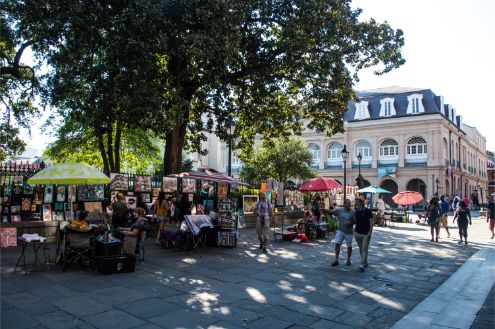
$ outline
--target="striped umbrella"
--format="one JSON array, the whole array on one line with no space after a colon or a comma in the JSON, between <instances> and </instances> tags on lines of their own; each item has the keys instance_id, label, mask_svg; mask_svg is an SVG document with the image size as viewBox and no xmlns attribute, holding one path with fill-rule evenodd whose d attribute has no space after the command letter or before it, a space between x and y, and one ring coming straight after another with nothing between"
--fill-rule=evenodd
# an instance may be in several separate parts
<instances>
[{"instance_id":1,"label":"striped umbrella","mask_svg":"<svg viewBox=\"0 0 495 329\"><path fill-rule=\"evenodd\" d=\"M28 182L31 185L53 184L64 185L75 185L98 184L108 184L110 181L109 177L90 166L82 164L60 164L51 166L45 168L29 179Z\"/></svg>"},{"instance_id":2,"label":"striped umbrella","mask_svg":"<svg viewBox=\"0 0 495 329\"><path fill-rule=\"evenodd\" d=\"M174 177L185 178L189 178L199 180L207 180L215 182L228 184L235 185L235 184L245 186L249 186L249 184L225 175L221 173L214 170L208 169L204 169L206 170L201 170L188 172L172 175Z\"/></svg>"}]
</instances>

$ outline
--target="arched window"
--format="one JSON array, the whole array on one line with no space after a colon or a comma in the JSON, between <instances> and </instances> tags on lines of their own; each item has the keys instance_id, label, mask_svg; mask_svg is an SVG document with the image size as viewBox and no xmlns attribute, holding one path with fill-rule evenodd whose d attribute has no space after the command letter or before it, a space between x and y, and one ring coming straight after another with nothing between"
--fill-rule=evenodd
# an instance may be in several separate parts
<instances>
[{"instance_id":1,"label":"arched window","mask_svg":"<svg viewBox=\"0 0 495 329\"><path fill-rule=\"evenodd\" d=\"M380 145L380 157L397 157L398 155L398 144L395 140L391 139L385 139Z\"/></svg>"},{"instance_id":2,"label":"arched window","mask_svg":"<svg viewBox=\"0 0 495 329\"><path fill-rule=\"evenodd\" d=\"M310 144L309 143L308 148L312 155L313 163L314 164L319 163L321 154L319 145L314 144Z\"/></svg>"},{"instance_id":3,"label":"arched window","mask_svg":"<svg viewBox=\"0 0 495 329\"><path fill-rule=\"evenodd\" d=\"M360 141L355 145L354 152L355 159L360 152L363 158L364 159L373 157L372 156L372 152L371 145L368 141L362 140L364 141Z\"/></svg>"},{"instance_id":4,"label":"arched window","mask_svg":"<svg viewBox=\"0 0 495 329\"><path fill-rule=\"evenodd\" d=\"M448 160L448 144L446 139L444 137L443 142L443 158L446 160Z\"/></svg>"},{"instance_id":5,"label":"arched window","mask_svg":"<svg viewBox=\"0 0 495 329\"><path fill-rule=\"evenodd\" d=\"M421 137L413 137L408 141L407 146L407 155L414 156L423 156L427 155L427 144L425 140Z\"/></svg>"},{"instance_id":6,"label":"arched window","mask_svg":"<svg viewBox=\"0 0 495 329\"><path fill-rule=\"evenodd\" d=\"M342 160L342 156L341 152L343 148L342 144L338 143L332 143L328 148L328 159L329 161L334 160Z\"/></svg>"}]
</instances>

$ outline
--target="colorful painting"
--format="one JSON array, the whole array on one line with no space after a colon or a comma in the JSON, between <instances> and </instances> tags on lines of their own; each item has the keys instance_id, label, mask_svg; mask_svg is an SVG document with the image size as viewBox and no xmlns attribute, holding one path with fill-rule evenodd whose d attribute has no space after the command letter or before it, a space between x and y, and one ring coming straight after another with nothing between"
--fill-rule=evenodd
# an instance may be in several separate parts
<instances>
[{"instance_id":1,"label":"colorful painting","mask_svg":"<svg viewBox=\"0 0 495 329\"><path fill-rule=\"evenodd\" d=\"M64 202L65 200L66 187L63 185L59 185L58 187L57 185L57 189L56 200L58 202Z\"/></svg>"},{"instance_id":2,"label":"colorful painting","mask_svg":"<svg viewBox=\"0 0 495 329\"><path fill-rule=\"evenodd\" d=\"M20 222L21 220L21 216L19 215L11 215L11 222Z\"/></svg>"},{"instance_id":3,"label":"colorful painting","mask_svg":"<svg viewBox=\"0 0 495 329\"><path fill-rule=\"evenodd\" d=\"M220 182L217 186L217 197L220 198L227 197L228 191L228 185L226 184L220 184Z\"/></svg>"},{"instance_id":4,"label":"colorful painting","mask_svg":"<svg viewBox=\"0 0 495 329\"><path fill-rule=\"evenodd\" d=\"M252 213L254 212L256 208L256 204L258 201L258 196L256 195L243 195L243 212L246 213Z\"/></svg>"},{"instance_id":5,"label":"colorful painting","mask_svg":"<svg viewBox=\"0 0 495 329\"><path fill-rule=\"evenodd\" d=\"M74 185L69 185L67 189L67 201L70 202L76 202L76 186Z\"/></svg>"},{"instance_id":6,"label":"colorful painting","mask_svg":"<svg viewBox=\"0 0 495 329\"><path fill-rule=\"evenodd\" d=\"M88 201L103 200L104 198L104 185L100 184L98 185L83 185L79 186L78 191L78 200L81 201Z\"/></svg>"},{"instance_id":7,"label":"colorful painting","mask_svg":"<svg viewBox=\"0 0 495 329\"><path fill-rule=\"evenodd\" d=\"M151 192L151 176L147 175L136 175L135 178L134 187L134 191L139 192Z\"/></svg>"},{"instance_id":8,"label":"colorful painting","mask_svg":"<svg viewBox=\"0 0 495 329\"><path fill-rule=\"evenodd\" d=\"M151 194L149 193L142 193L141 196L141 202L144 203L151 203Z\"/></svg>"},{"instance_id":9,"label":"colorful painting","mask_svg":"<svg viewBox=\"0 0 495 329\"><path fill-rule=\"evenodd\" d=\"M63 221L64 219L64 212L60 211L54 211L52 217L53 221Z\"/></svg>"},{"instance_id":10,"label":"colorful painting","mask_svg":"<svg viewBox=\"0 0 495 329\"><path fill-rule=\"evenodd\" d=\"M71 222L69 221L73 221L74 219L74 212L72 211L65 211L65 220Z\"/></svg>"},{"instance_id":11,"label":"colorful painting","mask_svg":"<svg viewBox=\"0 0 495 329\"><path fill-rule=\"evenodd\" d=\"M124 191L128 190L129 186L129 178L128 174L124 173L110 173L110 190L115 190Z\"/></svg>"},{"instance_id":12,"label":"colorful painting","mask_svg":"<svg viewBox=\"0 0 495 329\"><path fill-rule=\"evenodd\" d=\"M43 202L46 203L52 203L53 201L53 185L46 185L45 188L44 197Z\"/></svg>"},{"instance_id":13,"label":"colorful painting","mask_svg":"<svg viewBox=\"0 0 495 329\"><path fill-rule=\"evenodd\" d=\"M102 212L102 207L101 202L84 202L84 209L90 213L95 212Z\"/></svg>"},{"instance_id":14,"label":"colorful painting","mask_svg":"<svg viewBox=\"0 0 495 329\"><path fill-rule=\"evenodd\" d=\"M21 207L22 211L30 211L31 207L31 199L29 198L23 198L22 201L22 205Z\"/></svg>"},{"instance_id":15,"label":"colorful painting","mask_svg":"<svg viewBox=\"0 0 495 329\"><path fill-rule=\"evenodd\" d=\"M196 180L188 178L183 178L182 181L182 192L185 193L195 193L196 191Z\"/></svg>"},{"instance_id":16,"label":"colorful painting","mask_svg":"<svg viewBox=\"0 0 495 329\"><path fill-rule=\"evenodd\" d=\"M163 180L163 185L162 187L164 192L172 192L177 191L177 178L171 177L164 177Z\"/></svg>"},{"instance_id":17,"label":"colorful painting","mask_svg":"<svg viewBox=\"0 0 495 329\"><path fill-rule=\"evenodd\" d=\"M44 221L52 221L52 213L51 204L43 204L42 209L43 222Z\"/></svg>"}]
</instances>

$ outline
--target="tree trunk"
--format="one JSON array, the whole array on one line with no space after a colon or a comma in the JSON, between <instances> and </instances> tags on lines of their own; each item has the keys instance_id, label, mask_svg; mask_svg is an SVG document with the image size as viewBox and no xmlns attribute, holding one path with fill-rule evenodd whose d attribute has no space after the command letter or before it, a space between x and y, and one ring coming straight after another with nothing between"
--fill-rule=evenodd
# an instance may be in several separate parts
<instances>
[{"instance_id":1,"label":"tree trunk","mask_svg":"<svg viewBox=\"0 0 495 329\"><path fill-rule=\"evenodd\" d=\"M175 173L179 173L181 169L182 157L182 152L184 144L187 124L186 122L181 122L176 125L173 129L166 134L165 148L164 157L164 176Z\"/></svg>"},{"instance_id":2,"label":"tree trunk","mask_svg":"<svg viewBox=\"0 0 495 329\"><path fill-rule=\"evenodd\" d=\"M96 133L98 141L98 145L99 149L102 159L104 167L104 172L105 174L109 174L110 172L109 162L108 161L105 146L103 139L103 136L100 129L98 127L96 130Z\"/></svg>"},{"instance_id":3,"label":"tree trunk","mask_svg":"<svg viewBox=\"0 0 495 329\"><path fill-rule=\"evenodd\" d=\"M114 152L113 143L113 133L112 124L110 123L106 123L108 124L107 129L107 150L109 166L111 170L111 172L115 172Z\"/></svg>"},{"instance_id":4,"label":"tree trunk","mask_svg":"<svg viewBox=\"0 0 495 329\"><path fill-rule=\"evenodd\" d=\"M114 149L115 157L114 155L115 161L115 172L120 172L121 153L121 142L122 130L121 121L117 120L116 134L115 137Z\"/></svg>"}]
</instances>

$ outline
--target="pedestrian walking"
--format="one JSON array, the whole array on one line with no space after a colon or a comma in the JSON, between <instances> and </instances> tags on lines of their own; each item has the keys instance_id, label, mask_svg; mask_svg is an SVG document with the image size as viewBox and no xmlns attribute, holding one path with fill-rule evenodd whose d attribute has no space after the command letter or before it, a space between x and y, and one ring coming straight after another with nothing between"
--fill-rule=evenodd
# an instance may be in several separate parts
<instances>
[{"instance_id":1,"label":"pedestrian walking","mask_svg":"<svg viewBox=\"0 0 495 329\"><path fill-rule=\"evenodd\" d=\"M459 235L460 241L457 243L461 244L463 241L463 236L464 238L464 242L466 246L468 244L467 237L467 233L468 221L470 226L472 223L470 211L464 201L459 202L459 207L454 216L453 223L457 219L459 230Z\"/></svg>"},{"instance_id":2,"label":"pedestrian walking","mask_svg":"<svg viewBox=\"0 0 495 329\"><path fill-rule=\"evenodd\" d=\"M163 230L165 225L168 221L168 217L169 207L168 201L166 199L164 191L160 191L157 199L154 204L154 206L153 213L156 221L159 225L159 227L155 243L159 245L160 245L160 237L161 233Z\"/></svg>"},{"instance_id":3,"label":"pedestrian walking","mask_svg":"<svg viewBox=\"0 0 495 329\"><path fill-rule=\"evenodd\" d=\"M440 219L440 225L444 227L448 235L448 239L450 237L450 233L448 227L448 213L450 209L450 205L448 201L446 199L445 195L441 195L440 198L440 206L441 210L439 215Z\"/></svg>"},{"instance_id":4,"label":"pedestrian walking","mask_svg":"<svg viewBox=\"0 0 495 329\"><path fill-rule=\"evenodd\" d=\"M439 214L441 210L437 197L432 197L434 198L431 198L425 214L425 216L427 219L428 223L430 226L431 238L431 242L438 242L439 238ZM433 234L436 233L436 236Z\"/></svg>"},{"instance_id":5,"label":"pedestrian walking","mask_svg":"<svg viewBox=\"0 0 495 329\"><path fill-rule=\"evenodd\" d=\"M335 260L331 264L331 266L339 266L339 257L342 243L345 241L347 246L347 260L346 265L349 266L351 265L352 248L353 230L353 226L355 222L355 210L351 208L351 202L348 198L344 202L344 208L339 208L331 211L332 214L336 216L338 225L335 238Z\"/></svg>"},{"instance_id":6,"label":"pedestrian walking","mask_svg":"<svg viewBox=\"0 0 495 329\"><path fill-rule=\"evenodd\" d=\"M265 253L267 253L267 249L266 249L268 241L269 230L270 224L270 220L273 216L273 208L270 202L266 198L266 194L262 192L260 196L261 200L256 203L255 208L255 214L257 215L256 230L257 235L260 242L259 248Z\"/></svg>"},{"instance_id":7,"label":"pedestrian walking","mask_svg":"<svg viewBox=\"0 0 495 329\"><path fill-rule=\"evenodd\" d=\"M487 222L489 222L489 229L491 232L491 239L493 239L495 235L494 233L495 221L495 195L491 195L489 199L489 203L487 207Z\"/></svg>"},{"instance_id":8,"label":"pedestrian walking","mask_svg":"<svg viewBox=\"0 0 495 329\"><path fill-rule=\"evenodd\" d=\"M368 266L368 250L371 238L372 231L373 227L373 215L370 209L366 208L364 204L364 200L358 197L355 201L355 223L354 236L359 248L361 258L361 262L359 268L360 271L364 271Z\"/></svg>"}]
</instances>

